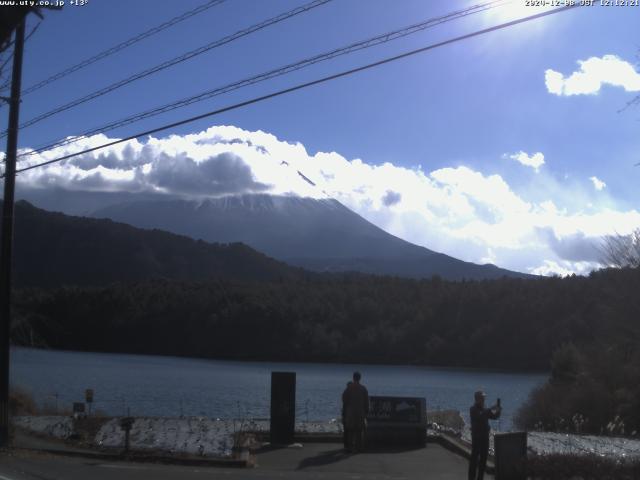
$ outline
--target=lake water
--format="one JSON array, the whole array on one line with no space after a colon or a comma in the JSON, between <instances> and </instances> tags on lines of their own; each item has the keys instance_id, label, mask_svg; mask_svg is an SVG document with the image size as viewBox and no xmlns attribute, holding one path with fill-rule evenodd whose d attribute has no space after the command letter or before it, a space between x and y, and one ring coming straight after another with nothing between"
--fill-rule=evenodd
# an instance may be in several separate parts
<instances>
[{"instance_id":1,"label":"lake water","mask_svg":"<svg viewBox=\"0 0 640 480\"><path fill-rule=\"evenodd\" d=\"M502 398L503 416L497 428L510 430L512 416L527 398L532 389L546 381L547 375L488 372L474 370L405 366L249 362L224 361L154 356L92 353L11 348L11 384L29 390L40 405L70 409L73 401L84 401L84 390L91 387L95 391L93 407L111 415L162 416L204 416L216 418L267 418L269 414L270 390L270 375L272 371L292 371L297 373L296 412L297 420L327 420L339 418L341 394L354 370L362 371L362 380L371 395L417 396L426 398L428 409L458 409L466 417L475 390L482 389L488 393L487 403L494 404L496 397Z\"/></svg>"}]
</instances>

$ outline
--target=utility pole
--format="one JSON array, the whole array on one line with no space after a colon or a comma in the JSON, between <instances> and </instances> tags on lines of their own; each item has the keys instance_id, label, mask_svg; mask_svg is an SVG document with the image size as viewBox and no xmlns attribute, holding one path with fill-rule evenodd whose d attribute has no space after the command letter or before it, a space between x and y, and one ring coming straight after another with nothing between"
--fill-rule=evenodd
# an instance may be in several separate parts
<instances>
[{"instance_id":1,"label":"utility pole","mask_svg":"<svg viewBox=\"0 0 640 480\"><path fill-rule=\"evenodd\" d=\"M0 251L0 395L0 447L6 447L9 443L9 391L10 353L12 266L12 248L13 238L15 178L18 134L22 63L25 28L25 20L23 19L18 23L15 34L13 65L7 142L5 161L4 188L4 198L2 216L2 233Z\"/></svg>"}]
</instances>

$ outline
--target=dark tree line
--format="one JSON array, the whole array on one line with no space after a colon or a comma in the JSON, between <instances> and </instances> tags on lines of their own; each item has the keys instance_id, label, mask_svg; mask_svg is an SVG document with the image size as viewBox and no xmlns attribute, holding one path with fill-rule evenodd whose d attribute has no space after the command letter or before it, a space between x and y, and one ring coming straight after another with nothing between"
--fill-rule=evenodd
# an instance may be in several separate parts
<instances>
[{"instance_id":1,"label":"dark tree line","mask_svg":"<svg viewBox=\"0 0 640 480\"><path fill-rule=\"evenodd\" d=\"M119 281L138 282L153 278L171 278L179 280L209 280L215 277L238 280L273 280L283 277L296 277L302 271L275 260L240 243L222 244L209 243L157 230L145 230L109 220L69 216L39 209L22 200L16 203L16 224L14 245L13 280L16 285L22 287L52 287L66 285L99 286Z\"/></svg>"},{"instance_id":2,"label":"dark tree line","mask_svg":"<svg viewBox=\"0 0 640 480\"><path fill-rule=\"evenodd\" d=\"M436 278L421 281L351 274L339 275L302 275L297 278L263 282L237 282L231 281L187 282L160 280L95 288L26 289L17 292L14 341L67 349L197 356L214 358L442 365L523 370L548 370L554 350L569 342L579 345L636 345L640 307L636 298L640 285L639 269L601 271L585 277L449 282Z\"/></svg>"},{"instance_id":3,"label":"dark tree line","mask_svg":"<svg viewBox=\"0 0 640 480\"><path fill-rule=\"evenodd\" d=\"M606 329L591 342L565 343L555 351L551 360L551 376L548 382L533 392L515 420L521 427L570 432L637 436L640 432L640 337L639 329L640 317L640 298L638 294L637 275L640 270L640 228L627 235L615 235L604 238L602 246L603 262L621 269L620 271L601 272L597 275L605 280L601 287L607 295L613 288L625 293L616 297L608 294L609 302L598 302L606 323Z\"/></svg>"}]
</instances>

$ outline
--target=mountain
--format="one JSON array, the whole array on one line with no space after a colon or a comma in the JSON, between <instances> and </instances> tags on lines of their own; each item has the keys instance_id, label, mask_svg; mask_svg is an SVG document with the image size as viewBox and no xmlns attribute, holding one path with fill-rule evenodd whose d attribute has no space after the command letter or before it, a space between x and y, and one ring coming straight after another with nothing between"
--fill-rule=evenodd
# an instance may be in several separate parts
<instances>
[{"instance_id":1,"label":"mountain","mask_svg":"<svg viewBox=\"0 0 640 480\"><path fill-rule=\"evenodd\" d=\"M123 202L98 209L91 214L95 217L111 219L144 228L156 228L211 242L242 242L266 254L289 264L317 271L356 271L365 273L384 274L413 278L429 278L435 274L449 280L472 279L492 279L504 276L529 277L527 275L499 268L493 265L479 265L463 261L410 243L392 235L377 227L335 200L258 194L225 197L200 201L174 200L144 200Z\"/></svg>"},{"instance_id":2,"label":"mountain","mask_svg":"<svg viewBox=\"0 0 640 480\"><path fill-rule=\"evenodd\" d=\"M156 278L183 280L203 280L223 277L234 280L274 280L298 276L299 271L239 243L225 244L212 244L190 238L156 230L144 230L110 220L69 216L39 209L24 201L18 201L15 206L14 250L13 273L14 284L19 287L36 286L44 287L66 285L103 285L118 281L138 281Z\"/></svg>"}]
</instances>

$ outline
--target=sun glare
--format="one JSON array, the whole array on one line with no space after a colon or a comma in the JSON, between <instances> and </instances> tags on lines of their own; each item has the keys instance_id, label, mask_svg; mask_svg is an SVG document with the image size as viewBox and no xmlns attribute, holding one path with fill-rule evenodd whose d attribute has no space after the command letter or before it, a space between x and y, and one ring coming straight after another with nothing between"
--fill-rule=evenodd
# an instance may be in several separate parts
<instances>
[{"instance_id":1,"label":"sun glare","mask_svg":"<svg viewBox=\"0 0 640 480\"><path fill-rule=\"evenodd\" d=\"M553 9L555 7L548 5L538 5L538 3L549 3L547 2L540 2L529 0L507 0L503 2L498 2L496 7L488 10L487 17L491 23L502 23L518 19L523 18Z\"/></svg>"}]
</instances>

